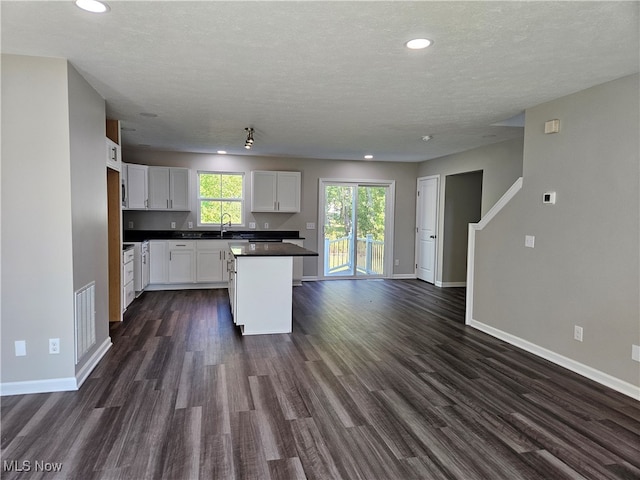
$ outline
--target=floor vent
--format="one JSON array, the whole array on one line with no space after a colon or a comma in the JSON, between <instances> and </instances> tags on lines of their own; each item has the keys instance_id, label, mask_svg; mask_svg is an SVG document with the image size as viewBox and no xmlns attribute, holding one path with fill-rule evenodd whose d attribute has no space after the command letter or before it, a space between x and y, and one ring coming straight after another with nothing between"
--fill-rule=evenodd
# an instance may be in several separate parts
<instances>
[{"instance_id":1,"label":"floor vent","mask_svg":"<svg viewBox=\"0 0 640 480\"><path fill-rule=\"evenodd\" d=\"M77 365L83 357L96 342L95 329L95 282L92 282L75 292L75 364Z\"/></svg>"}]
</instances>

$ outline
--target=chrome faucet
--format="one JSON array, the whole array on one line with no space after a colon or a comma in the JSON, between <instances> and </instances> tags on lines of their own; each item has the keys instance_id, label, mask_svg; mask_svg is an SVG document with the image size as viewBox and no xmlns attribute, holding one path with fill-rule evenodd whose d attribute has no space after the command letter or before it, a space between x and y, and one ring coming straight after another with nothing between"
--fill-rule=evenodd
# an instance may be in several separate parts
<instances>
[{"instance_id":1,"label":"chrome faucet","mask_svg":"<svg viewBox=\"0 0 640 480\"><path fill-rule=\"evenodd\" d=\"M231 216L229 213L226 212L222 214L221 218L220 233L220 235L221 239L223 235L226 231L224 227L226 223L224 221L225 216L229 217L228 223L227 221L229 227L231 227L232 223Z\"/></svg>"}]
</instances>

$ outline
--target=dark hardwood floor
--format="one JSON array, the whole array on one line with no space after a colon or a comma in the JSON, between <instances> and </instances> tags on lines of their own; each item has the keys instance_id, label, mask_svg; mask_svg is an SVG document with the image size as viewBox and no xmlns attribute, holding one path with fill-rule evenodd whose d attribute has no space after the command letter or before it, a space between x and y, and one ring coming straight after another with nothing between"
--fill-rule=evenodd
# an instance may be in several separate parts
<instances>
[{"instance_id":1,"label":"dark hardwood floor","mask_svg":"<svg viewBox=\"0 0 640 480\"><path fill-rule=\"evenodd\" d=\"M416 280L312 281L294 289L294 334L242 337L231 321L226 290L147 292L132 304L123 323L112 327L113 347L79 391L6 397L2 398L2 479L49 478L102 479L449 479L640 479L640 403L463 325L464 289L440 289ZM34 472L35 461L63 463L59 473ZM31 461L31 472L8 471L12 461Z\"/></svg>"}]
</instances>

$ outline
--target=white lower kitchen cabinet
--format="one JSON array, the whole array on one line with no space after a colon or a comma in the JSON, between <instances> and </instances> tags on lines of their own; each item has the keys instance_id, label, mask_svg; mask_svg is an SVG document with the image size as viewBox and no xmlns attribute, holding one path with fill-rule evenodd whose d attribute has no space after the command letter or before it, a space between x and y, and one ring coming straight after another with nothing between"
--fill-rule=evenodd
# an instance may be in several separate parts
<instances>
[{"instance_id":1,"label":"white lower kitchen cabinet","mask_svg":"<svg viewBox=\"0 0 640 480\"><path fill-rule=\"evenodd\" d=\"M292 278L293 258L288 256L260 257L241 257L234 258L234 270L230 277L229 287L230 301L234 323L240 326L243 335L290 333L292 329Z\"/></svg>"},{"instance_id":2,"label":"white lower kitchen cabinet","mask_svg":"<svg viewBox=\"0 0 640 480\"><path fill-rule=\"evenodd\" d=\"M228 278L227 268L228 252L228 242L223 240L198 240L196 243L196 282L200 283L205 282L227 282Z\"/></svg>"},{"instance_id":3,"label":"white lower kitchen cabinet","mask_svg":"<svg viewBox=\"0 0 640 480\"><path fill-rule=\"evenodd\" d=\"M122 308L124 312L135 297L134 274L134 251L132 247L123 251L122 272L122 283L123 287L122 300Z\"/></svg>"},{"instance_id":4,"label":"white lower kitchen cabinet","mask_svg":"<svg viewBox=\"0 0 640 480\"><path fill-rule=\"evenodd\" d=\"M195 242L191 241L182 241L178 242L168 241L169 258L168 269L168 283L194 283L196 279L195 269Z\"/></svg>"},{"instance_id":5,"label":"white lower kitchen cabinet","mask_svg":"<svg viewBox=\"0 0 640 480\"><path fill-rule=\"evenodd\" d=\"M293 257L293 286L302 286L303 268L303 257ZM292 244L304 247L304 239L284 239L283 242Z\"/></svg>"},{"instance_id":6,"label":"white lower kitchen cabinet","mask_svg":"<svg viewBox=\"0 0 640 480\"><path fill-rule=\"evenodd\" d=\"M149 246L150 280L147 290L156 290L188 288L218 288L227 286L228 278L227 260L229 260L228 241L224 240L150 240Z\"/></svg>"},{"instance_id":7,"label":"white lower kitchen cabinet","mask_svg":"<svg viewBox=\"0 0 640 480\"><path fill-rule=\"evenodd\" d=\"M168 258L167 241L163 240L151 240L149 243L149 260L150 264L149 281L150 284L164 284L168 283Z\"/></svg>"}]
</instances>

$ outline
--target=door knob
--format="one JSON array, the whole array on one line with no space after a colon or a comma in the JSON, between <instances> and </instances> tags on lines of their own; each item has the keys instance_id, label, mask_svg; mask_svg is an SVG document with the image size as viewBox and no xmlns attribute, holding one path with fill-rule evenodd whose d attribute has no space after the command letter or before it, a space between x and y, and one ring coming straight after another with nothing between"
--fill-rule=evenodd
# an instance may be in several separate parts
<instances>
[{"instance_id":1,"label":"door knob","mask_svg":"<svg viewBox=\"0 0 640 480\"><path fill-rule=\"evenodd\" d=\"M431 240L432 239L435 239L437 237L434 235L430 235Z\"/></svg>"}]
</instances>

